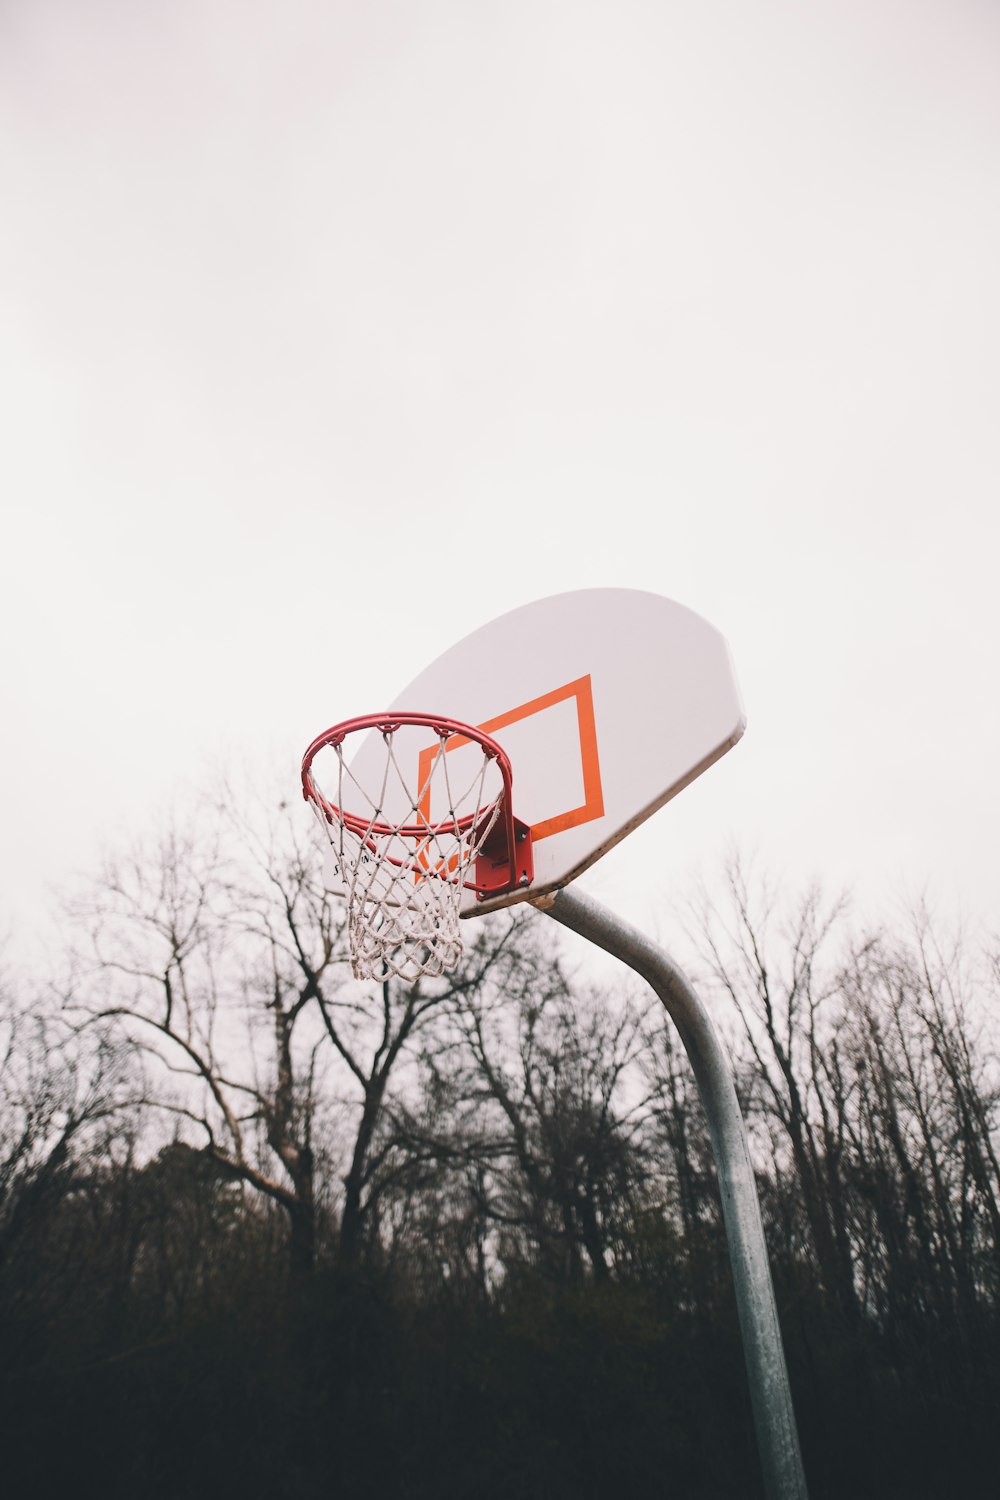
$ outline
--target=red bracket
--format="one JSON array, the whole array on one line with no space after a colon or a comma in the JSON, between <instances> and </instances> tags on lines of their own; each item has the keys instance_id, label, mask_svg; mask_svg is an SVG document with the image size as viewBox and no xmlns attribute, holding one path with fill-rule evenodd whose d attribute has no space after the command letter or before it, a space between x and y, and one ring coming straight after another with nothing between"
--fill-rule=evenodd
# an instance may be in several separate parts
<instances>
[{"instance_id":1,"label":"red bracket","mask_svg":"<svg viewBox=\"0 0 1000 1500\"><path fill-rule=\"evenodd\" d=\"M501 815L485 840L477 855L474 884L480 899L507 892L516 888L530 886L534 877L532 842L530 826L515 817L512 819L514 834L514 854L512 871L506 819Z\"/></svg>"}]
</instances>

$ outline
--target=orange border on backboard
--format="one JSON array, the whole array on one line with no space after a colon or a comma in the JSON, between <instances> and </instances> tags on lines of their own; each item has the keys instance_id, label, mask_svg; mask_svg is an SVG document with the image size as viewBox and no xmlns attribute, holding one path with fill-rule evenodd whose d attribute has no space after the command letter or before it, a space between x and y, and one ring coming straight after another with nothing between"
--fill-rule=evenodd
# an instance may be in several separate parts
<instances>
[{"instance_id":1,"label":"orange border on backboard","mask_svg":"<svg viewBox=\"0 0 1000 1500\"><path fill-rule=\"evenodd\" d=\"M531 828L532 839L536 841L604 816L604 807L591 679L589 674L476 726L486 734L491 734L571 698L576 699L584 793L584 802L578 807L540 821ZM420 752L418 764L418 785L425 788L419 807L422 818L430 820L430 790L428 778L433 760L441 745L430 745ZM445 743L445 752L471 743L467 737L455 735Z\"/></svg>"}]
</instances>

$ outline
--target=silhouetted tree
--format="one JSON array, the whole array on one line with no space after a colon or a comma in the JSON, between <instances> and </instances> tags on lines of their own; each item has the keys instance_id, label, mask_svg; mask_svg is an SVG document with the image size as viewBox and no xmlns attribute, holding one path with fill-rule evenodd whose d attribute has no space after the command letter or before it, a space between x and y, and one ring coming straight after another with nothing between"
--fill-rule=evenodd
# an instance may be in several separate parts
<instances>
[{"instance_id":1,"label":"silhouetted tree","mask_svg":"<svg viewBox=\"0 0 1000 1500\"><path fill-rule=\"evenodd\" d=\"M625 1251L630 1221L642 1196L644 1168L639 1145L641 1097L630 1098L627 1085L643 1044L640 1015L629 1002L609 1004L609 997L569 983L555 945L534 914L511 918L502 944L485 936L471 951L468 969L423 1051L418 1108L395 1116L411 1163L436 1161L448 1185L448 1200L461 1203L462 1242L481 1283L488 1260L507 1266L539 1262L556 1279L579 1277L585 1270L599 1281L609 1276Z\"/></svg>"},{"instance_id":2,"label":"silhouetted tree","mask_svg":"<svg viewBox=\"0 0 1000 1500\"><path fill-rule=\"evenodd\" d=\"M204 815L170 828L154 848L144 844L108 863L97 885L74 903L75 915L88 931L91 958L78 997L92 1015L118 1021L172 1084L151 1094L154 1103L195 1125L215 1165L280 1206L288 1219L290 1265L294 1275L307 1276L315 1264L320 1220L333 1226L326 1209L337 1210L336 1252L342 1268L353 1268L362 1252L372 1152L390 1078L430 1017L468 979L468 968L451 982L359 983L351 978L347 962L343 911L322 888L322 861L309 817L294 818L283 805L274 816ZM490 964L488 942L478 952L476 964ZM336 1159L342 1172L341 1191L335 1188Z\"/></svg>"},{"instance_id":3,"label":"silhouetted tree","mask_svg":"<svg viewBox=\"0 0 1000 1500\"><path fill-rule=\"evenodd\" d=\"M20 1348L22 1356L45 1333L49 1322L68 1304L79 1277L72 1238L66 1231L66 1208L117 1130L128 1129L134 1083L129 1056L102 1030L75 1031L38 996L25 1002L7 975L0 986L0 1318L9 1351Z\"/></svg>"}]
</instances>

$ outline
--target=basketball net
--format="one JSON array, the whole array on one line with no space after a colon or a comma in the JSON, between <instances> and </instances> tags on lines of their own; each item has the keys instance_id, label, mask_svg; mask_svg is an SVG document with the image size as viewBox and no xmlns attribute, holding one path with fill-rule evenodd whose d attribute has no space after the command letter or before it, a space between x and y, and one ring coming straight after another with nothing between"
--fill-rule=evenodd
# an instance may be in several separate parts
<instances>
[{"instance_id":1,"label":"basketball net","mask_svg":"<svg viewBox=\"0 0 1000 1500\"><path fill-rule=\"evenodd\" d=\"M351 966L355 978L383 980L392 976L408 982L453 971L461 960L460 910L463 891L474 886L469 872L501 812L510 782L497 785L498 746L474 730L427 716L399 715L349 721L315 740L303 763L303 792L317 813L328 844L324 876L327 888L346 897ZM437 735L439 746L420 785L405 773L396 754L395 737L401 725L421 724ZM345 740L363 729L381 735L385 750L376 785L363 786L345 761ZM327 794L320 788L311 766L314 753L327 746L335 753L335 764L327 757ZM458 733L464 750L461 783L457 785L447 744Z\"/></svg>"}]
</instances>

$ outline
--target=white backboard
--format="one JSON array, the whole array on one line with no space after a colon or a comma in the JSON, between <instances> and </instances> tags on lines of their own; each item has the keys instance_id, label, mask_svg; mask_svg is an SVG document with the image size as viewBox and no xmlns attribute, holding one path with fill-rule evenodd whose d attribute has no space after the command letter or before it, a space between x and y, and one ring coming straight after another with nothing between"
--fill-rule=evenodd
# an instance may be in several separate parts
<instances>
[{"instance_id":1,"label":"white backboard","mask_svg":"<svg viewBox=\"0 0 1000 1500\"><path fill-rule=\"evenodd\" d=\"M514 610L474 631L438 658L388 705L358 705L359 711L431 712L477 726L499 741L513 762L513 812L533 829L534 879L531 885L479 902L471 891L462 902L465 916L547 894L570 882L731 748L745 731L744 713L726 641L712 625L681 604L646 592L601 588L552 596ZM359 780L378 775L384 755L380 737L363 742L350 767ZM421 767L437 748L433 736L418 732L411 745L414 784L421 784ZM463 748L454 750L456 774Z\"/></svg>"}]
</instances>

